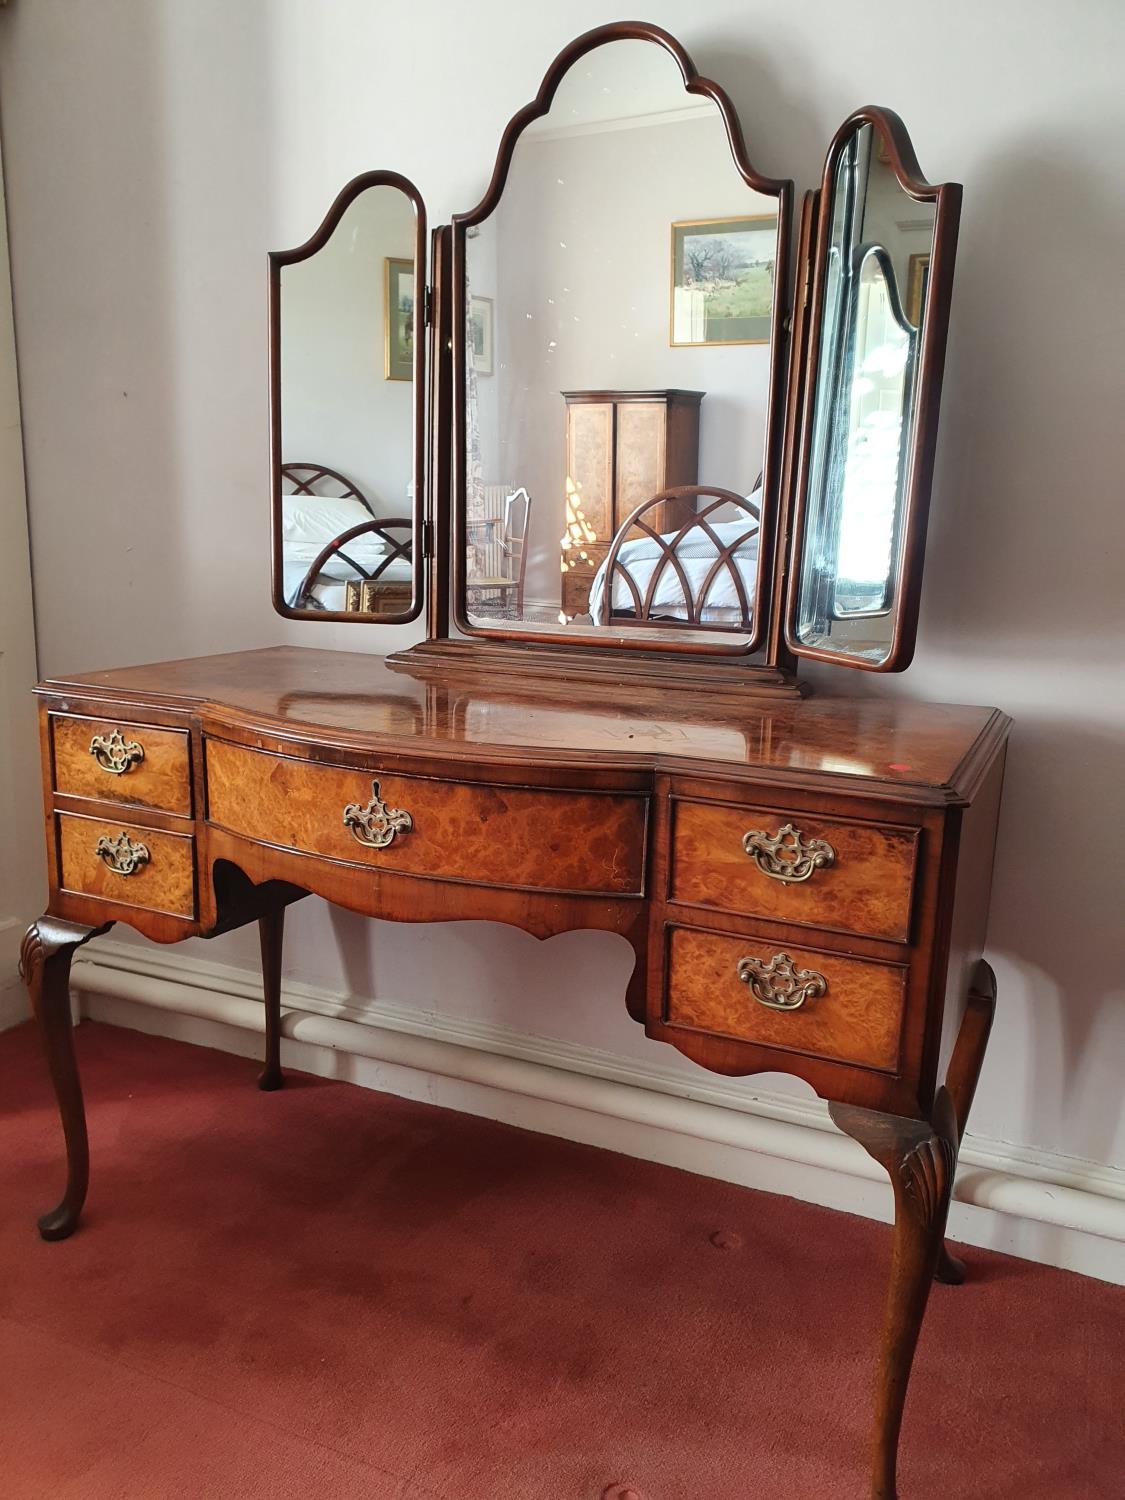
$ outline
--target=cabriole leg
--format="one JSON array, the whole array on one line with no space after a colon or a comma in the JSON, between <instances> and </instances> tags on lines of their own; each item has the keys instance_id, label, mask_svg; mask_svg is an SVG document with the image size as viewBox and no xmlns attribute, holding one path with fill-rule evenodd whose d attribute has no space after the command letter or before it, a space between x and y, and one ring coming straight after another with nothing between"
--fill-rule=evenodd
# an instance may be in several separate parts
<instances>
[{"instance_id":1,"label":"cabriole leg","mask_svg":"<svg viewBox=\"0 0 1125 1500\"><path fill-rule=\"evenodd\" d=\"M108 930L109 925L93 928L45 916L30 926L21 945L20 972L27 986L39 1028L60 1113L67 1152L67 1186L60 1204L37 1221L41 1237L47 1241L62 1240L74 1232L87 1194L89 1173L88 1139L82 1091L75 1054L70 1010L69 977L73 952L90 938Z\"/></svg>"},{"instance_id":2,"label":"cabriole leg","mask_svg":"<svg viewBox=\"0 0 1125 1500\"><path fill-rule=\"evenodd\" d=\"M936 1099L933 1124L836 1104L829 1106L834 1123L860 1143L888 1171L895 1194L895 1227L880 1365L877 1379L875 1424L873 1439L871 1500L897 1500L896 1471L898 1444L910 1374L930 1290L941 1255L957 1155L957 1127L951 1097L943 1088Z\"/></svg>"},{"instance_id":3,"label":"cabriole leg","mask_svg":"<svg viewBox=\"0 0 1125 1500\"><path fill-rule=\"evenodd\" d=\"M284 1081L280 1060L281 1019L281 978L284 914L285 908L281 906L260 917L259 926L265 1011L265 1051L264 1068L258 1079L258 1088L268 1091L282 1088Z\"/></svg>"},{"instance_id":4,"label":"cabriole leg","mask_svg":"<svg viewBox=\"0 0 1125 1500\"><path fill-rule=\"evenodd\" d=\"M978 1083L995 1011L997 983L989 965L981 960L976 969L944 1086L937 1091L931 1123L886 1115L842 1104L829 1104L832 1119L889 1172L895 1199L895 1228L881 1359L877 1381L872 1463L872 1500L897 1500L896 1475L898 1445L910 1373L933 1279L958 1285L964 1278L964 1266L946 1251L944 1237L960 1145Z\"/></svg>"},{"instance_id":5,"label":"cabriole leg","mask_svg":"<svg viewBox=\"0 0 1125 1500\"><path fill-rule=\"evenodd\" d=\"M977 965L970 986L967 1004L948 1069L946 1087L952 1101L957 1127L958 1148L963 1138L977 1087L994 1018L997 993L995 975L986 961L982 960ZM961 1285L966 1273L964 1263L952 1256L943 1243L936 1275L937 1279L946 1284Z\"/></svg>"}]
</instances>

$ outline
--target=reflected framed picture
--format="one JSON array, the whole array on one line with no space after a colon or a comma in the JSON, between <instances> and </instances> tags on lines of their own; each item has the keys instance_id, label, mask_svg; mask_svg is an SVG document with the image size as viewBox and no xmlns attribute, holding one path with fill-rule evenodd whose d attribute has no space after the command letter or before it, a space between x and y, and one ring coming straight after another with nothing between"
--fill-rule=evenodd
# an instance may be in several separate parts
<instances>
[{"instance_id":1,"label":"reflected framed picture","mask_svg":"<svg viewBox=\"0 0 1125 1500\"><path fill-rule=\"evenodd\" d=\"M414 265L411 259L385 258L385 300L384 314L385 342L385 379L408 381L413 380L414 353Z\"/></svg>"},{"instance_id":2,"label":"reflected framed picture","mask_svg":"<svg viewBox=\"0 0 1125 1500\"><path fill-rule=\"evenodd\" d=\"M493 299L474 295L470 298L470 321L473 355L473 366L477 374L491 376L494 370L493 349Z\"/></svg>"},{"instance_id":3,"label":"reflected framed picture","mask_svg":"<svg viewBox=\"0 0 1125 1500\"><path fill-rule=\"evenodd\" d=\"M906 305L904 310L907 318L916 328L920 328L924 309L931 257L929 253L910 255L908 264Z\"/></svg>"},{"instance_id":4,"label":"reflected framed picture","mask_svg":"<svg viewBox=\"0 0 1125 1500\"><path fill-rule=\"evenodd\" d=\"M675 346L706 346L766 343L770 341L776 268L777 214L759 216L673 222L671 229L670 345Z\"/></svg>"}]
</instances>

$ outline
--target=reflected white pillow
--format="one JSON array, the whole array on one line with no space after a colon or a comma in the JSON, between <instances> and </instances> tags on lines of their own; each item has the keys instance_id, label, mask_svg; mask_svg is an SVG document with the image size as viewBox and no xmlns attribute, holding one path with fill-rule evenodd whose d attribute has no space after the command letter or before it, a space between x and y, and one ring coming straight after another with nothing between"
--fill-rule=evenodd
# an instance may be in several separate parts
<instances>
[{"instance_id":1,"label":"reflected white pillow","mask_svg":"<svg viewBox=\"0 0 1125 1500\"><path fill-rule=\"evenodd\" d=\"M325 545L358 524L372 520L371 514L359 500L352 498L297 495L282 495L282 534L288 552L290 543L311 548L308 560L312 560ZM386 539L370 535L357 539L368 550L384 553L390 549Z\"/></svg>"},{"instance_id":2,"label":"reflected white pillow","mask_svg":"<svg viewBox=\"0 0 1125 1500\"><path fill-rule=\"evenodd\" d=\"M331 554L322 568L322 572L329 577L354 577L356 573L351 563L370 573L390 550L385 538L363 535L343 545L340 554ZM313 563L323 550L325 543L303 543L284 540L283 545L284 562L306 565Z\"/></svg>"}]
</instances>

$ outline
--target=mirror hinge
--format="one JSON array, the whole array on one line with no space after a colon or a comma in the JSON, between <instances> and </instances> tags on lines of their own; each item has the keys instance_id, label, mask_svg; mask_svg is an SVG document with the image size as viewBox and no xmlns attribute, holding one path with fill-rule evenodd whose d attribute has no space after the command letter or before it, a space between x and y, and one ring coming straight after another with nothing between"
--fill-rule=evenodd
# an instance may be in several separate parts
<instances>
[{"instance_id":1,"label":"mirror hinge","mask_svg":"<svg viewBox=\"0 0 1125 1500\"><path fill-rule=\"evenodd\" d=\"M425 520L422 527L422 551L423 557L429 557L433 555L433 529L432 522Z\"/></svg>"},{"instance_id":2,"label":"mirror hinge","mask_svg":"<svg viewBox=\"0 0 1125 1500\"><path fill-rule=\"evenodd\" d=\"M423 306L423 316L424 326L428 326L432 323L433 315L433 298L431 288L427 286L424 291Z\"/></svg>"}]
</instances>

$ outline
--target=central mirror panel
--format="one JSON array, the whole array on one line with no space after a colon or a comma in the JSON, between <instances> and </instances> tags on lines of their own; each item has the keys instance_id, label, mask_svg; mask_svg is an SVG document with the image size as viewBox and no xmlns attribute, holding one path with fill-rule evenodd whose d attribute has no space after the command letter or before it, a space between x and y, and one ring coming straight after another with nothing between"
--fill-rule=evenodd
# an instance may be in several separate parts
<instances>
[{"instance_id":1,"label":"central mirror panel","mask_svg":"<svg viewBox=\"0 0 1125 1500\"><path fill-rule=\"evenodd\" d=\"M424 321L420 316L425 285L423 209L411 185L391 173L371 173L346 187L315 236L300 249L271 256L274 452L274 601L281 614L352 621L406 621L421 609L421 539Z\"/></svg>"},{"instance_id":2,"label":"central mirror panel","mask_svg":"<svg viewBox=\"0 0 1125 1500\"><path fill-rule=\"evenodd\" d=\"M607 42L578 57L562 74L550 106L502 147L494 184L479 209L456 220L465 345L460 350L459 547L464 566L457 595L461 628L527 639L747 652L761 638L776 487L772 432L780 413L781 328L786 297L789 185L758 177L746 160L733 111L715 86L697 81L685 56L646 39Z\"/></svg>"}]
</instances>

